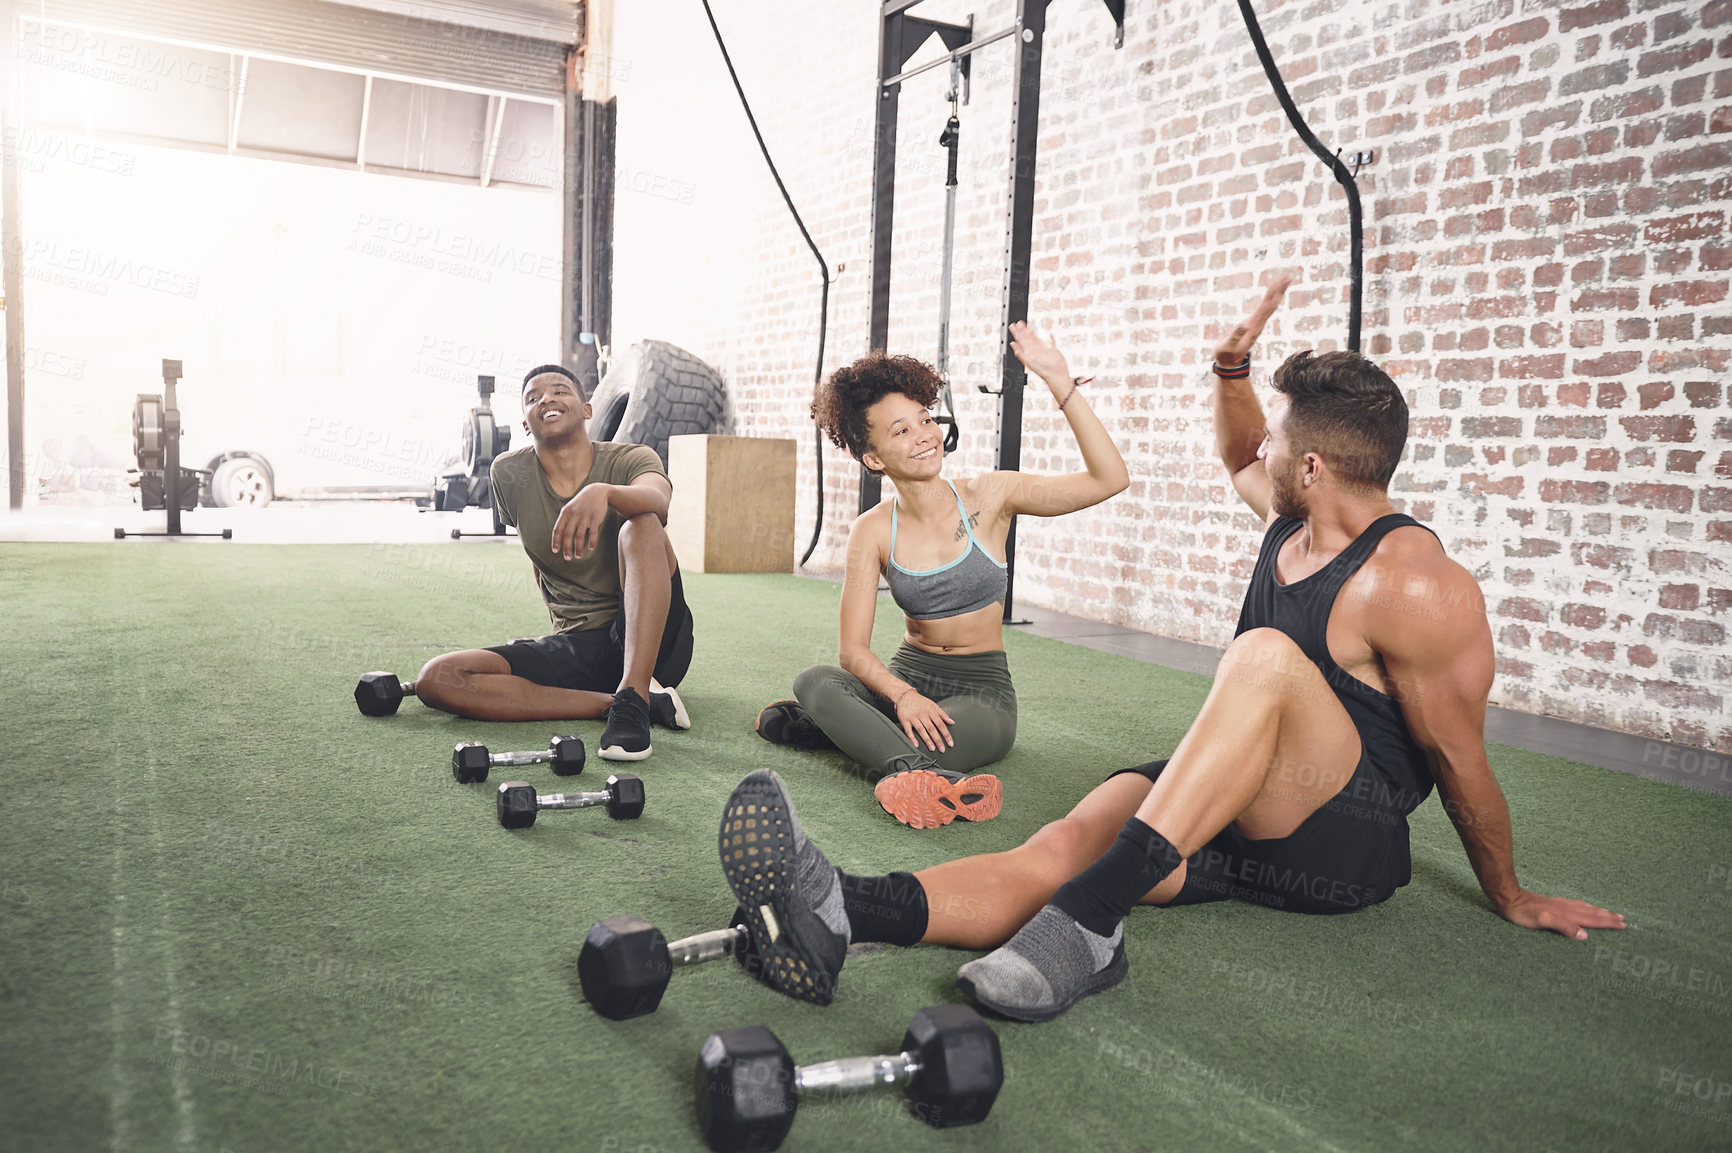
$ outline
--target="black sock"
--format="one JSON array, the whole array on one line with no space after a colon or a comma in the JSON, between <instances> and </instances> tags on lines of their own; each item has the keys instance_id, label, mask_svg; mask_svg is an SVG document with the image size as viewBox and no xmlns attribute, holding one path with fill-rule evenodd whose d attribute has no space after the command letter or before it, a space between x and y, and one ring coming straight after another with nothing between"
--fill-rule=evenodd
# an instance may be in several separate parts
<instances>
[{"instance_id":1,"label":"black sock","mask_svg":"<svg viewBox=\"0 0 1732 1153\"><path fill-rule=\"evenodd\" d=\"M1110 936L1117 925L1142 898L1183 862L1177 850L1158 832L1133 816L1126 822L1115 841L1098 860L1057 890L1051 902L1089 931L1102 936Z\"/></svg>"},{"instance_id":2,"label":"black sock","mask_svg":"<svg viewBox=\"0 0 1732 1153\"><path fill-rule=\"evenodd\" d=\"M881 942L904 946L918 943L926 931L928 920L927 896L923 886L912 873L896 872L883 876L856 876L837 870L852 942Z\"/></svg>"}]
</instances>

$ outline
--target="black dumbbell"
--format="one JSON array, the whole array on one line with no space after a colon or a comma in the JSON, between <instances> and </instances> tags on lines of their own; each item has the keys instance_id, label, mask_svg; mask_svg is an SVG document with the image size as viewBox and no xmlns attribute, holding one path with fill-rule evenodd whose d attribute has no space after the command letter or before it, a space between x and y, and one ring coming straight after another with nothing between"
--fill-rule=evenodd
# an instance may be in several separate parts
<instances>
[{"instance_id":1,"label":"black dumbbell","mask_svg":"<svg viewBox=\"0 0 1732 1153\"><path fill-rule=\"evenodd\" d=\"M485 744L471 741L461 742L454 747L451 763L454 779L460 783L485 783L491 766L520 766L551 762L554 774L561 776L573 776L581 773L585 765L586 756L584 744L580 737L571 735L557 736L550 738L549 750L490 754Z\"/></svg>"},{"instance_id":2,"label":"black dumbbell","mask_svg":"<svg viewBox=\"0 0 1732 1153\"><path fill-rule=\"evenodd\" d=\"M627 772L608 776L604 792L537 794L532 784L520 781L505 782L498 786L496 805L499 824L508 829L527 828L535 823L537 812L543 809L574 809L605 804L609 816L614 819L635 819L641 815L646 802L642 780Z\"/></svg>"},{"instance_id":3,"label":"black dumbbell","mask_svg":"<svg viewBox=\"0 0 1732 1153\"><path fill-rule=\"evenodd\" d=\"M623 1020L655 1012L668 985L673 968L733 955L745 962L751 940L743 913L737 910L731 927L703 933L672 942L650 923L633 915L616 916L593 924L577 959L580 981L586 999L597 1012L610 1019Z\"/></svg>"},{"instance_id":4,"label":"black dumbbell","mask_svg":"<svg viewBox=\"0 0 1732 1153\"><path fill-rule=\"evenodd\" d=\"M896 1055L848 1058L798 1068L772 1031L762 1026L722 1030L711 1035L701 1049L696 1070L697 1112L706 1143L718 1153L753 1153L777 1149L792 1126L798 1095L863 1089L873 1085L902 1083L917 1116L933 1128L949 1128L985 1120L1003 1083L1002 1059L997 1035L975 1011L966 1005L943 1005L917 1011Z\"/></svg>"},{"instance_id":5,"label":"black dumbbell","mask_svg":"<svg viewBox=\"0 0 1732 1153\"><path fill-rule=\"evenodd\" d=\"M395 715L404 696L414 696L416 692L415 682L402 683L396 675L388 672L378 671L362 675L355 689L355 700L362 714L369 716L384 716Z\"/></svg>"}]
</instances>

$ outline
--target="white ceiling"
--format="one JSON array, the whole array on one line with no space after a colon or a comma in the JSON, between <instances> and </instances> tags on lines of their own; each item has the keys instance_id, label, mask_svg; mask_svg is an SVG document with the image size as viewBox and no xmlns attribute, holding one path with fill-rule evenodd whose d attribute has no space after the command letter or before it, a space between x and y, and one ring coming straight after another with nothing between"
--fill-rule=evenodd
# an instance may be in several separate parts
<instances>
[{"instance_id":1,"label":"white ceiling","mask_svg":"<svg viewBox=\"0 0 1732 1153\"><path fill-rule=\"evenodd\" d=\"M349 6L570 44L578 40L578 19L582 0L333 0Z\"/></svg>"}]
</instances>

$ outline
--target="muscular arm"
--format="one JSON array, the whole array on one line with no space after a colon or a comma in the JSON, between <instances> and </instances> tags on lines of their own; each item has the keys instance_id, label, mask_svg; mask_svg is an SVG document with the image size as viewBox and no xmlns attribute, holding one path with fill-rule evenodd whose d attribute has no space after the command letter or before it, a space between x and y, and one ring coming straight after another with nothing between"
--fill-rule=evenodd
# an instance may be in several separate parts
<instances>
[{"instance_id":1,"label":"muscular arm","mask_svg":"<svg viewBox=\"0 0 1732 1153\"><path fill-rule=\"evenodd\" d=\"M1412 736L1425 752L1449 818L1456 830L1482 889L1498 914L1516 924L1586 940L1588 928L1623 928L1623 917L1582 901L1542 896L1522 889L1515 874L1511 828L1507 805L1484 752L1484 727L1488 696L1495 672L1492 640L1480 590L1470 574L1436 551L1432 555L1407 558L1382 594L1384 606L1375 612L1367 638L1381 656Z\"/></svg>"},{"instance_id":2,"label":"muscular arm","mask_svg":"<svg viewBox=\"0 0 1732 1153\"><path fill-rule=\"evenodd\" d=\"M663 475L651 472L642 474L628 485L606 485L607 504L624 519L652 512L665 525L671 500L671 482Z\"/></svg>"},{"instance_id":3,"label":"muscular arm","mask_svg":"<svg viewBox=\"0 0 1732 1153\"><path fill-rule=\"evenodd\" d=\"M1261 520L1269 521L1272 486L1259 451L1266 434L1264 413L1247 377L1228 380L1211 373L1214 382L1213 409L1217 451L1229 474L1235 490ZM1221 341L1214 353L1214 363L1230 368L1246 363L1258 336L1279 305L1290 281L1283 277L1270 286L1253 312Z\"/></svg>"},{"instance_id":4,"label":"muscular arm","mask_svg":"<svg viewBox=\"0 0 1732 1153\"><path fill-rule=\"evenodd\" d=\"M671 495L671 482L659 473L645 472L626 485L598 483L587 484L563 507L552 531L551 547L555 554L570 559L583 555L595 546L610 507L623 519L644 514L654 514L665 526Z\"/></svg>"},{"instance_id":5,"label":"muscular arm","mask_svg":"<svg viewBox=\"0 0 1732 1153\"><path fill-rule=\"evenodd\" d=\"M1235 490L1260 519L1268 522L1272 487L1263 461L1257 454L1265 435L1263 410L1251 387L1249 378L1224 379L1211 373L1214 381L1213 410L1218 454L1226 467Z\"/></svg>"}]
</instances>

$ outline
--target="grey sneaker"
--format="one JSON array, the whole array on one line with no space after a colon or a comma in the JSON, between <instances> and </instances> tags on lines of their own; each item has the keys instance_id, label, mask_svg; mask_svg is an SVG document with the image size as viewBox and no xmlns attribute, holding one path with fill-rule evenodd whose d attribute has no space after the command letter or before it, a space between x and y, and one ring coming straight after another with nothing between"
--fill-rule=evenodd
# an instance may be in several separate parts
<instances>
[{"instance_id":1,"label":"grey sneaker","mask_svg":"<svg viewBox=\"0 0 1732 1153\"><path fill-rule=\"evenodd\" d=\"M820 1005L831 1003L849 942L849 925L835 869L804 833L781 779L774 772L759 770L745 777L727 799L719 832L719 850L722 868L747 920L755 962L748 966L760 980L786 995Z\"/></svg>"}]
</instances>

